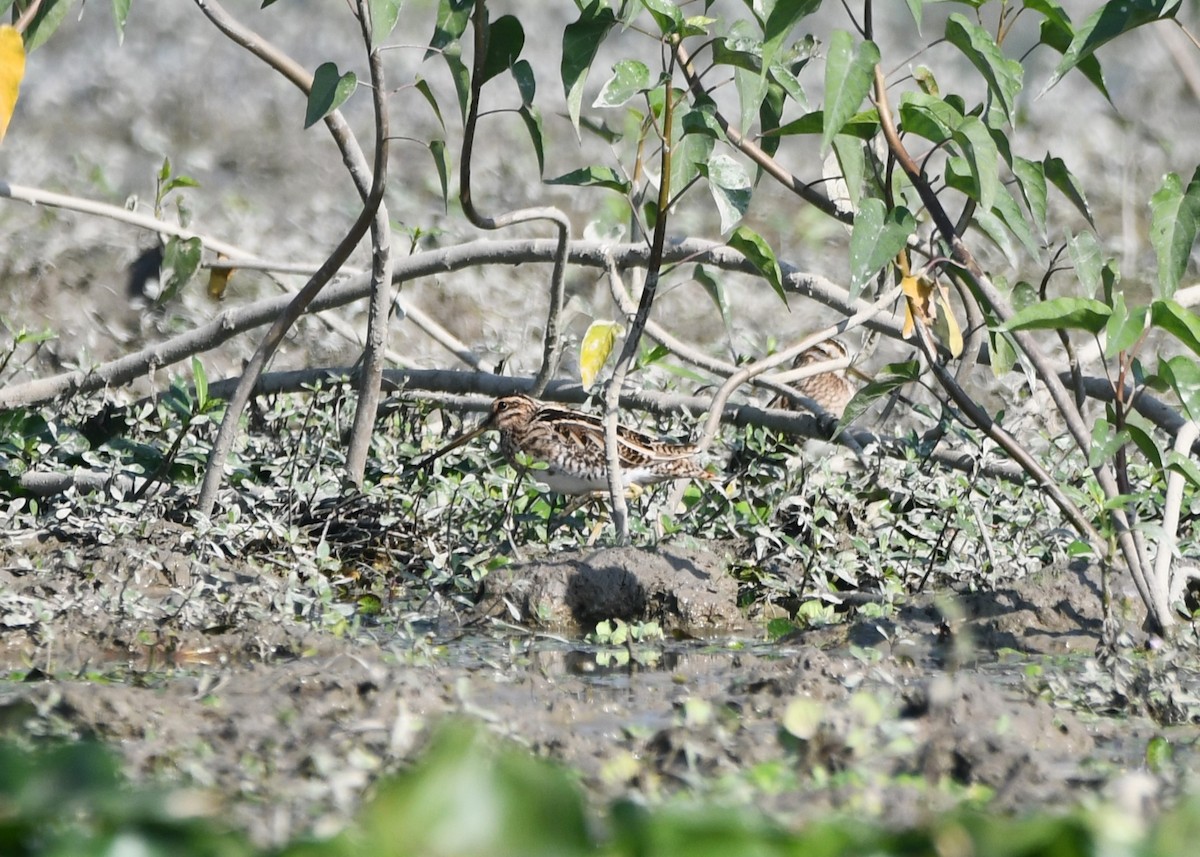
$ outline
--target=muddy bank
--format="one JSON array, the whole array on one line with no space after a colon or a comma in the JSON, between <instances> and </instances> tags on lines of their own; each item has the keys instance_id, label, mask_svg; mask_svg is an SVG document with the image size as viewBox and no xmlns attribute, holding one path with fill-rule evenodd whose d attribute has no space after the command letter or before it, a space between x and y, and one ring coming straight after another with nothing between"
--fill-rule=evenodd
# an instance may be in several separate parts
<instances>
[{"instance_id":1,"label":"muddy bank","mask_svg":"<svg viewBox=\"0 0 1200 857\"><path fill-rule=\"evenodd\" d=\"M903 824L965 800L1005 810L1066 807L1097 794L1134 792L1155 807L1182 787L1195 734L1176 731L1177 767L1151 774L1140 770L1147 740L1161 731L1147 720L1098 717L1065 707L1026 673L1030 663L1070 680L1090 661L1080 653L1095 647L1094 581L1078 570L1049 571L1002 591L905 605L887 617L794 634L784 643L766 643L727 629L705 639L671 640L691 619L651 597L645 618L661 620L669 638L609 647L539 632L516 633L485 618L521 580L561 580L564 569L619 568L642 583L696 582L699 566L720 577L720 561L695 549L668 548L643 555L599 550L511 568L502 586L487 585L480 612L426 617L420 624L364 623L337 636L286 617L287 584L233 560L198 559L182 547L188 531L165 527L151 540L116 539L105 545L50 538L12 541L3 550L3 668L9 680L0 684L0 719L10 734L100 738L119 749L132 775L188 783L261 842L281 842L304 830L333 831L356 809L373 778L414 758L434 725L447 716L467 716L538 754L563 761L579 771L588 794L597 802L637 793L652 802L683 791L766 808L794 825L841 811ZM711 588L729 593L720 609L738 611L732 580ZM997 662L994 644L1026 652ZM628 577L612 574L617 594L630 591ZM569 610L570 584L559 607Z\"/></svg>"}]
</instances>

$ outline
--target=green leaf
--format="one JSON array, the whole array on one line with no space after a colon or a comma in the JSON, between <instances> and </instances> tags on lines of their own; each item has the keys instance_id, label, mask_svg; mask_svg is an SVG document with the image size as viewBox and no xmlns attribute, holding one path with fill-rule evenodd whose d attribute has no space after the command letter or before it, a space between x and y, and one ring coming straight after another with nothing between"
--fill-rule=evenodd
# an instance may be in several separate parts
<instances>
[{"instance_id":1,"label":"green leaf","mask_svg":"<svg viewBox=\"0 0 1200 857\"><path fill-rule=\"evenodd\" d=\"M964 122L964 116L956 107L947 100L921 92L907 91L901 96L899 111L902 129L905 133L914 134L939 145L951 138L954 133Z\"/></svg>"},{"instance_id":2,"label":"green leaf","mask_svg":"<svg viewBox=\"0 0 1200 857\"><path fill-rule=\"evenodd\" d=\"M470 18L470 14L475 0L439 0L435 29L430 41L430 45L424 56L425 60L458 42L465 31Z\"/></svg>"},{"instance_id":3,"label":"green leaf","mask_svg":"<svg viewBox=\"0 0 1200 857\"><path fill-rule=\"evenodd\" d=\"M793 100L799 109L807 111L809 109L807 96L796 74L792 71L777 64L769 68L769 77L776 84Z\"/></svg>"},{"instance_id":4,"label":"green leaf","mask_svg":"<svg viewBox=\"0 0 1200 857\"><path fill-rule=\"evenodd\" d=\"M536 92L536 79L530 63L525 60L518 60L513 65L511 70L521 96L523 106L532 105Z\"/></svg>"},{"instance_id":5,"label":"green leaf","mask_svg":"<svg viewBox=\"0 0 1200 857\"><path fill-rule=\"evenodd\" d=\"M194 275L200 264L203 246L200 238L196 237L184 239L172 235L165 243L161 271L162 291L157 300L158 305L164 305L172 300Z\"/></svg>"},{"instance_id":6,"label":"green leaf","mask_svg":"<svg viewBox=\"0 0 1200 857\"><path fill-rule=\"evenodd\" d=\"M1112 311L1106 304L1090 298L1060 297L1040 302L1017 312L1000 329L1004 331L1014 331L1040 329L1080 329L1096 334L1103 330Z\"/></svg>"},{"instance_id":7,"label":"green leaf","mask_svg":"<svg viewBox=\"0 0 1200 857\"><path fill-rule=\"evenodd\" d=\"M1092 440L1088 455L1088 466L1093 469L1111 461L1119 449L1127 445L1132 439L1130 433L1124 430L1116 432L1106 419L1098 419L1092 429Z\"/></svg>"},{"instance_id":8,"label":"green leaf","mask_svg":"<svg viewBox=\"0 0 1200 857\"><path fill-rule=\"evenodd\" d=\"M26 53L31 53L47 41L63 22L74 0L44 0L24 33L23 37Z\"/></svg>"},{"instance_id":9,"label":"green leaf","mask_svg":"<svg viewBox=\"0 0 1200 857\"><path fill-rule=\"evenodd\" d=\"M446 64L451 76L455 89L460 111L460 117L465 121L470 101L471 84L470 79L470 71L461 58L461 44L457 42L444 48L441 55Z\"/></svg>"},{"instance_id":10,"label":"green leaf","mask_svg":"<svg viewBox=\"0 0 1200 857\"><path fill-rule=\"evenodd\" d=\"M1200 357L1200 316L1171 299L1157 299L1150 304L1151 324L1168 332Z\"/></svg>"},{"instance_id":11,"label":"green leaf","mask_svg":"<svg viewBox=\"0 0 1200 857\"><path fill-rule=\"evenodd\" d=\"M1079 184L1061 159L1047 154L1043 162L1044 173L1047 179L1058 188L1081 213L1094 228L1094 222L1090 208Z\"/></svg>"},{"instance_id":12,"label":"green leaf","mask_svg":"<svg viewBox=\"0 0 1200 857\"><path fill-rule=\"evenodd\" d=\"M1195 421L1200 420L1200 362L1189 356L1176 356L1159 362L1158 372L1177 396L1189 419Z\"/></svg>"},{"instance_id":13,"label":"green leaf","mask_svg":"<svg viewBox=\"0 0 1200 857\"><path fill-rule=\"evenodd\" d=\"M445 131L445 123L437 101L427 81L418 75L415 80L414 86L417 90L431 107L443 131Z\"/></svg>"},{"instance_id":14,"label":"green leaf","mask_svg":"<svg viewBox=\"0 0 1200 857\"><path fill-rule=\"evenodd\" d=\"M1043 164L1016 155L1012 163L1012 171L1017 180L1029 212L1040 234L1045 238L1046 232L1047 194L1047 185Z\"/></svg>"},{"instance_id":15,"label":"green leaf","mask_svg":"<svg viewBox=\"0 0 1200 857\"><path fill-rule=\"evenodd\" d=\"M1045 15L1040 28L1040 43L1064 55L1069 48L1075 34L1069 18L1058 3L1053 0L1024 0L1024 7L1040 12ZM1092 55L1081 60L1077 65L1078 69L1111 104L1111 97L1107 89L1100 63L1096 57Z\"/></svg>"},{"instance_id":16,"label":"green leaf","mask_svg":"<svg viewBox=\"0 0 1200 857\"><path fill-rule=\"evenodd\" d=\"M1053 86L1069 71L1106 43L1135 28L1153 22L1174 17L1180 6L1180 0L1109 0L1079 27L1050 80L1042 90L1043 94Z\"/></svg>"},{"instance_id":17,"label":"green leaf","mask_svg":"<svg viewBox=\"0 0 1200 857\"><path fill-rule=\"evenodd\" d=\"M850 239L849 256L851 277L850 300L855 301L866 284L882 269L894 259L916 227L915 219L905 207L898 207L888 210L882 200L874 198L863 199L855 216Z\"/></svg>"},{"instance_id":18,"label":"green leaf","mask_svg":"<svg viewBox=\"0 0 1200 857\"><path fill-rule=\"evenodd\" d=\"M782 139L774 133L779 127L786 101L786 95L782 87L775 83L769 81L766 94L761 103L759 113L760 145L767 154L773 157L776 154Z\"/></svg>"},{"instance_id":19,"label":"green leaf","mask_svg":"<svg viewBox=\"0 0 1200 857\"><path fill-rule=\"evenodd\" d=\"M433 159L436 171L438 175L444 207L447 211L449 202L448 189L449 161L445 140L435 139L428 144L428 148Z\"/></svg>"},{"instance_id":20,"label":"green leaf","mask_svg":"<svg viewBox=\"0 0 1200 857\"><path fill-rule=\"evenodd\" d=\"M953 139L958 143L969 166L977 187L973 197L985 211L990 211L1001 188L1000 175L1000 155L989 130L981 120L973 116L967 116L954 132Z\"/></svg>"},{"instance_id":21,"label":"green leaf","mask_svg":"<svg viewBox=\"0 0 1200 857\"><path fill-rule=\"evenodd\" d=\"M783 275L776 256L768 243L758 234L748 227L743 225L736 228L726 243L732 248L742 254L768 282L784 303L787 304L787 295L783 285Z\"/></svg>"},{"instance_id":22,"label":"green leaf","mask_svg":"<svg viewBox=\"0 0 1200 857\"><path fill-rule=\"evenodd\" d=\"M853 35L843 30L835 30L831 37L826 61L825 82L824 119L820 152L824 156L833 138L859 110L872 85L874 69L880 58L879 50L873 42L865 41L855 47Z\"/></svg>"},{"instance_id":23,"label":"green leaf","mask_svg":"<svg viewBox=\"0 0 1200 857\"><path fill-rule=\"evenodd\" d=\"M678 31L683 23L683 15L681 11L672 0L641 0L641 4L650 12L660 30L663 35Z\"/></svg>"},{"instance_id":24,"label":"green leaf","mask_svg":"<svg viewBox=\"0 0 1200 857\"><path fill-rule=\"evenodd\" d=\"M1162 453L1158 445L1154 440L1149 430L1141 424L1142 418L1135 412L1126 412L1125 417L1125 426L1133 442L1142 454L1155 469L1161 470L1163 466Z\"/></svg>"},{"instance_id":25,"label":"green leaf","mask_svg":"<svg viewBox=\"0 0 1200 857\"><path fill-rule=\"evenodd\" d=\"M200 187L200 183L190 176L183 175L170 178L161 186L161 197L164 198L171 191L181 188L196 188Z\"/></svg>"},{"instance_id":26,"label":"green leaf","mask_svg":"<svg viewBox=\"0 0 1200 857\"><path fill-rule=\"evenodd\" d=\"M1183 455L1173 449L1168 452L1165 465L1168 470L1177 472L1184 476L1193 489L1200 488L1200 466L1189 456ZM1159 468L1162 468L1161 458Z\"/></svg>"},{"instance_id":27,"label":"green leaf","mask_svg":"<svg viewBox=\"0 0 1200 857\"><path fill-rule=\"evenodd\" d=\"M1127 350L1139 339L1149 323L1148 307L1135 307L1131 310L1126 308L1123 292L1117 292L1112 307L1112 314L1106 324L1105 356L1110 359Z\"/></svg>"},{"instance_id":28,"label":"green leaf","mask_svg":"<svg viewBox=\"0 0 1200 857\"><path fill-rule=\"evenodd\" d=\"M845 428L867 410L872 403L919 379L922 371L920 362L916 360L888 364L875 374L873 380L858 390L847 404L834 432L834 437L841 433Z\"/></svg>"},{"instance_id":29,"label":"green leaf","mask_svg":"<svg viewBox=\"0 0 1200 857\"><path fill-rule=\"evenodd\" d=\"M1018 263L1016 249L1011 233L1001 218L992 211L986 211L981 208L976 207L971 220L972 226L976 229L995 245L1014 266Z\"/></svg>"},{"instance_id":30,"label":"green leaf","mask_svg":"<svg viewBox=\"0 0 1200 857\"><path fill-rule=\"evenodd\" d=\"M769 80L763 74L734 68L734 84L739 97L739 127L743 129L750 127L759 113L769 88Z\"/></svg>"},{"instance_id":31,"label":"green leaf","mask_svg":"<svg viewBox=\"0 0 1200 857\"><path fill-rule=\"evenodd\" d=\"M923 4L924 0L906 0L907 5L917 27L919 34L922 24Z\"/></svg>"},{"instance_id":32,"label":"green leaf","mask_svg":"<svg viewBox=\"0 0 1200 857\"><path fill-rule=\"evenodd\" d=\"M604 84L592 105L595 108L612 108L622 106L643 91L650 87L650 71L647 65L637 60L626 59L620 61L613 66L613 74Z\"/></svg>"},{"instance_id":33,"label":"green leaf","mask_svg":"<svg viewBox=\"0 0 1200 857\"><path fill-rule=\"evenodd\" d=\"M1029 224L1016 201L1005 186L1001 183L998 187L994 206L992 211L1004 224L1008 231L1017 238L1030 256L1034 259L1040 261L1042 257L1042 249L1029 228Z\"/></svg>"},{"instance_id":34,"label":"green leaf","mask_svg":"<svg viewBox=\"0 0 1200 857\"><path fill-rule=\"evenodd\" d=\"M354 73L350 72L340 75L336 65L330 61L319 66L315 72L312 86L308 99L304 126L305 130L321 120L340 106L357 87L357 79Z\"/></svg>"},{"instance_id":35,"label":"green leaf","mask_svg":"<svg viewBox=\"0 0 1200 857\"><path fill-rule=\"evenodd\" d=\"M933 73L928 67L921 65L913 69L913 78L922 92L932 97L939 97L940 93L940 88Z\"/></svg>"},{"instance_id":36,"label":"green leaf","mask_svg":"<svg viewBox=\"0 0 1200 857\"><path fill-rule=\"evenodd\" d=\"M720 126L715 116L715 105L710 102L701 102L684 113L680 122L680 126L685 134L698 134L710 137L715 140L723 138Z\"/></svg>"},{"instance_id":37,"label":"green leaf","mask_svg":"<svg viewBox=\"0 0 1200 857\"><path fill-rule=\"evenodd\" d=\"M701 172L707 179L711 193L721 218L720 231L724 233L731 229L744 215L749 206L752 192L752 182L750 176L740 162L725 154L716 154L709 158L707 164L701 166Z\"/></svg>"},{"instance_id":38,"label":"green leaf","mask_svg":"<svg viewBox=\"0 0 1200 857\"><path fill-rule=\"evenodd\" d=\"M1084 231L1070 238L1068 242L1068 251L1074 265L1076 276L1085 294L1094 295L1100 290L1103 264L1101 249L1093 233L1089 231Z\"/></svg>"},{"instance_id":39,"label":"green leaf","mask_svg":"<svg viewBox=\"0 0 1200 857\"><path fill-rule=\"evenodd\" d=\"M989 342L990 364L994 377L1002 378L1009 373L1018 361L1018 351L1010 334L1006 332L989 330Z\"/></svg>"},{"instance_id":40,"label":"green leaf","mask_svg":"<svg viewBox=\"0 0 1200 857\"><path fill-rule=\"evenodd\" d=\"M534 147L539 169L539 177L544 174L544 137L541 113L536 107L527 104L518 109L519 114L526 127Z\"/></svg>"},{"instance_id":41,"label":"green leaf","mask_svg":"<svg viewBox=\"0 0 1200 857\"><path fill-rule=\"evenodd\" d=\"M461 47L460 40L468 24L475 0L439 0L438 9L434 32L424 58L427 60L436 54L440 54L446 63L456 90L459 103L461 116L465 119L470 95L470 73L461 58Z\"/></svg>"},{"instance_id":42,"label":"green leaf","mask_svg":"<svg viewBox=\"0 0 1200 857\"><path fill-rule=\"evenodd\" d=\"M763 23L763 34L764 38L762 50L763 65L768 68L772 65L777 54L793 28L800 19L817 10L821 4L821 0L776 0L772 6Z\"/></svg>"},{"instance_id":43,"label":"green leaf","mask_svg":"<svg viewBox=\"0 0 1200 857\"><path fill-rule=\"evenodd\" d=\"M731 321L729 305L726 298L723 280L715 278L701 265L696 265L692 275L693 279L701 285L717 307L727 332L731 332Z\"/></svg>"},{"instance_id":44,"label":"green leaf","mask_svg":"<svg viewBox=\"0 0 1200 857\"><path fill-rule=\"evenodd\" d=\"M987 82L989 89L997 100L1007 117L1009 125L1013 124L1017 96L1022 88L1023 68L1019 62L1005 57L993 38L986 30L970 21L960 13L953 13L947 20L944 37L966 56Z\"/></svg>"},{"instance_id":45,"label":"green leaf","mask_svg":"<svg viewBox=\"0 0 1200 857\"><path fill-rule=\"evenodd\" d=\"M119 44L123 44L126 24L131 2L131 0L112 0L112 10L114 23L117 31Z\"/></svg>"},{"instance_id":46,"label":"green leaf","mask_svg":"<svg viewBox=\"0 0 1200 857\"><path fill-rule=\"evenodd\" d=\"M193 383L195 391L196 409L199 412L205 411L208 401L208 383L207 376L202 363L197 355L191 358L191 365L193 376Z\"/></svg>"},{"instance_id":47,"label":"green leaf","mask_svg":"<svg viewBox=\"0 0 1200 857\"><path fill-rule=\"evenodd\" d=\"M1165 298L1173 297L1190 258L1196 240L1200 217L1200 170L1198 168L1185 192L1179 176L1173 172L1166 175L1161 186L1152 196L1150 202L1152 217L1150 229L1150 241L1156 252L1158 267L1158 296Z\"/></svg>"},{"instance_id":48,"label":"green leaf","mask_svg":"<svg viewBox=\"0 0 1200 857\"><path fill-rule=\"evenodd\" d=\"M752 72L757 75L761 74L764 67L762 63L762 44L758 33L750 22L740 19L731 25L727 34L714 40L712 47L712 60L714 65L726 65Z\"/></svg>"},{"instance_id":49,"label":"green leaf","mask_svg":"<svg viewBox=\"0 0 1200 857\"><path fill-rule=\"evenodd\" d=\"M487 50L481 73L482 77L481 86L501 73L509 70L518 59L523 48L525 40L525 32L518 18L512 15L503 15L487 26Z\"/></svg>"},{"instance_id":50,"label":"green leaf","mask_svg":"<svg viewBox=\"0 0 1200 857\"><path fill-rule=\"evenodd\" d=\"M712 154L715 140L707 134L685 134L677 140L673 146L669 187L672 196L676 196L700 175Z\"/></svg>"},{"instance_id":51,"label":"green leaf","mask_svg":"<svg viewBox=\"0 0 1200 857\"><path fill-rule=\"evenodd\" d=\"M831 143L841 172L841 177L852 209L858 209L862 196L862 192L867 174L866 158L862 141L855 137L839 133ZM831 196L835 195L831 186Z\"/></svg>"},{"instance_id":52,"label":"green leaf","mask_svg":"<svg viewBox=\"0 0 1200 857\"><path fill-rule=\"evenodd\" d=\"M389 37L396 25L404 0L369 0L368 7L371 24L371 41L372 47L376 47Z\"/></svg>"},{"instance_id":53,"label":"green leaf","mask_svg":"<svg viewBox=\"0 0 1200 857\"><path fill-rule=\"evenodd\" d=\"M555 185L564 185L584 187L603 187L611 189L626 195L630 189L629 183L625 180L612 168L600 166L590 166L581 168L555 178L546 180L546 184Z\"/></svg>"},{"instance_id":54,"label":"green leaf","mask_svg":"<svg viewBox=\"0 0 1200 857\"><path fill-rule=\"evenodd\" d=\"M874 137L879 131L878 112L873 108L851 116L843 125L839 133L865 140ZM778 136L804 134L822 134L824 129L824 111L817 110L808 113L798 119L781 126L773 133Z\"/></svg>"},{"instance_id":55,"label":"green leaf","mask_svg":"<svg viewBox=\"0 0 1200 857\"><path fill-rule=\"evenodd\" d=\"M579 121L584 87L589 69L601 44L617 20L610 8L603 0L593 0L582 7L579 19L565 27L563 33L560 72L568 107L568 112L578 137L579 133Z\"/></svg>"}]
</instances>

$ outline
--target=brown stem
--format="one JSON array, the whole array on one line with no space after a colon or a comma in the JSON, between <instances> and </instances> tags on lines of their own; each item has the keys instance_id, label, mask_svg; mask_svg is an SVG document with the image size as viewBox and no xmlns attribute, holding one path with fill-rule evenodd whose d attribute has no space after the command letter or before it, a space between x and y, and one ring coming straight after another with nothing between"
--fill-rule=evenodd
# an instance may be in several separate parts
<instances>
[{"instance_id":1,"label":"brown stem","mask_svg":"<svg viewBox=\"0 0 1200 857\"><path fill-rule=\"evenodd\" d=\"M19 33L23 35L32 21L39 11L42 4L42 0L34 0L13 24L14 28Z\"/></svg>"}]
</instances>

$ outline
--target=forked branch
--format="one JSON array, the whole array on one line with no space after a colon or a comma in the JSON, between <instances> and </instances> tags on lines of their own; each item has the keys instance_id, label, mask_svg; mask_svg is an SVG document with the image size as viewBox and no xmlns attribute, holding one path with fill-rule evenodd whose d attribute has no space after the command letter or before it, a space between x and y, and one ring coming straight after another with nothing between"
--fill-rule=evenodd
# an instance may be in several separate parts
<instances>
[{"instance_id":1,"label":"forked branch","mask_svg":"<svg viewBox=\"0 0 1200 857\"><path fill-rule=\"evenodd\" d=\"M378 50L371 50L368 37L369 62L377 141L370 190L361 213L345 236L318 271L313 275L271 327L245 369L237 388L229 401L208 462L196 509L202 517L210 517L224 474L224 466L236 436L241 415L249 401L256 382L286 333L335 273L345 262L371 226L381 204L386 183L388 142L387 119L382 58Z\"/></svg>"}]
</instances>

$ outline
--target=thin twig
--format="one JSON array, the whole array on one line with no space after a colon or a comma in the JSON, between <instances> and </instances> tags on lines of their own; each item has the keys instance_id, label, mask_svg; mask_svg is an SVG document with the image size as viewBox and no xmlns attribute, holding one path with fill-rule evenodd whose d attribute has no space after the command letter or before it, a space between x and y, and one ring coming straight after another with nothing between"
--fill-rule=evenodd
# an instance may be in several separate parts
<instances>
[{"instance_id":1,"label":"thin twig","mask_svg":"<svg viewBox=\"0 0 1200 857\"><path fill-rule=\"evenodd\" d=\"M782 185L824 213L844 223L852 223L854 217L851 212L839 209L837 205L826 196L798 178L726 119L719 110L714 112L714 117L728 141ZM676 60L687 81L694 98L709 101L708 94L695 70L690 57L681 40L676 38L673 43Z\"/></svg>"},{"instance_id":2,"label":"thin twig","mask_svg":"<svg viewBox=\"0 0 1200 857\"><path fill-rule=\"evenodd\" d=\"M378 52L370 52L369 63L378 144L376 148L371 187L362 212L322 267L313 276L273 324L248 364L236 391L228 403L222 423L209 458L197 505L199 516L206 518L211 514L218 490L223 479L225 462L232 447L241 415L250 398L254 385L288 330L350 255L369 229L381 204L386 181L387 151L387 116L384 93L382 60ZM194 0L202 7L212 0Z\"/></svg>"},{"instance_id":3,"label":"thin twig","mask_svg":"<svg viewBox=\"0 0 1200 857\"><path fill-rule=\"evenodd\" d=\"M702 450L707 448L714 438L720 421L720 416L729 398L737 388L752 378L793 359L806 350L818 344L864 324L880 313L900 295L899 287L894 287L874 303L845 319L806 337L794 345L745 366L729 377L713 396L710 411L697 445ZM861 449L855 449L856 454L862 457ZM852 438L846 436L847 443L852 443Z\"/></svg>"},{"instance_id":4,"label":"thin twig","mask_svg":"<svg viewBox=\"0 0 1200 857\"><path fill-rule=\"evenodd\" d=\"M483 68L487 55L489 27L485 0L476 0L472 18L474 30L474 53L469 105L464 127L460 172L460 201L465 215L472 224L482 229L497 230L521 223L546 220L554 224L557 231L557 241L551 277L549 306L545 331L542 363L533 395L540 393L555 374L561 357L561 341L560 320L565 297L565 269L570 238L570 222L565 213L552 206L529 207L509 212L496 218L482 215L474 205L471 187L471 170L481 92L484 81Z\"/></svg>"},{"instance_id":5,"label":"thin twig","mask_svg":"<svg viewBox=\"0 0 1200 857\"><path fill-rule=\"evenodd\" d=\"M381 393L382 374L385 366L392 278L391 227L386 204L380 200L370 229L372 249L371 294L368 311L368 326L357 383L357 400L347 450L347 475L352 484L361 490ZM368 52L377 57L382 69L382 59L377 51L372 52L372 23L365 0L357 0L358 17L364 42ZM376 123L375 149L384 153L384 172L388 166L386 162L388 149L382 135L386 134L388 123L385 115L384 121ZM387 110L386 98L379 94L375 99L378 112Z\"/></svg>"},{"instance_id":6,"label":"thin twig","mask_svg":"<svg viewBox=\"0 0 1200 857\"><path fill-rule=\"evenodd\" d=\"M624 545L629 543L628 520L618 443L618 416L620 396L628 370L637 354L654 302L660 277L671 196L670 179L672 164L672 142L675 103L671 83L674 70L672 65L665 73L666 79L661 134L660 170L656 217L647 270L637 309L617 360L605 394L603 423L612 514L618 544Z\"/></svg>"},{"instance_id":7,"label":"thin twig","mask_svg":"<svg viewBox=\"0 0 1200 857\"><path fill-rule=\"evenodd\" d=\"M225 268L255 266L283 273L300 273L314 269L317 265L283 264L268 261L224 241L150 216L127 210L123 207L35 188L0 181L0 197L26 202L36 206L45 206L99 216L146 230L183 239L198 238L204 247L229 258L222 264L212 266Z\"/></svg>"}]
</instances>

